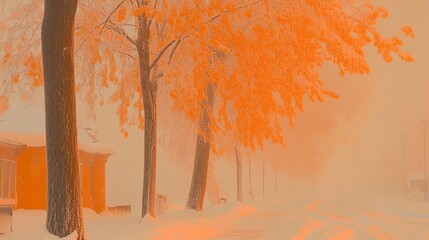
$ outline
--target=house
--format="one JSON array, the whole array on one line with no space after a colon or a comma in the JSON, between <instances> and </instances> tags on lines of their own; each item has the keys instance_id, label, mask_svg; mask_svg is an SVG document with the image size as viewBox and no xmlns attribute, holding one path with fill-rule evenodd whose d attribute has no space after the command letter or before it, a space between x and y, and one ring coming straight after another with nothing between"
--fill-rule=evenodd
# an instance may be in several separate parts
<instances>
[{"instance_id":1,"label":"house","mask_svg":"<svg viewBox=\"0 0 429 240\"><path fill-rule=\"evenodd\" d=\"M19 106L13 105L16 109L10 109L5 115L0 117L0 205L7 206L13 206L14 209L37 209L42 210L47 208L47 177L46 154L44 120L44 113L43 109L38 109L29 105ZM105 165L112 151L103 146L101 146L90 128L79 128L78 134L79 138L79 151L83 207L92 209L98 213L102 212L106 207L105 192Z\"/></svg>"},{"instance_id":2,"label":"house","mask_svg":"<svg viewBox=\"0 0 429 240\"><path fill-rule=\"evenodd\" d=\"M47 203L47 177L46 154L46 149L45 145L37 146L28 145L24 142L6 141L4 139L0 141L1 197L1 203L4 205L13 205L15 209L46 209ZM98 213L105 209L105 164L110 154L103 152L92 152L85 149L79 149L83 204L83 207L92 209Z\"/></svg>"}]
</instances>

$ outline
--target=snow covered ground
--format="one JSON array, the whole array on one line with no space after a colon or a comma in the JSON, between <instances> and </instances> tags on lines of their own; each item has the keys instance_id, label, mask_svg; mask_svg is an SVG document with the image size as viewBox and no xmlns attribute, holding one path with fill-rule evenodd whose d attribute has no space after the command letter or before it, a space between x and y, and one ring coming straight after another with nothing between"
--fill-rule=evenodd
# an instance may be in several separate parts
<instances>
[{"instance_id":1,"label":"snow covered ground","mask_svg":"<svg viewBox=\"0 0 429 240\"><path fill-rule=\"evenodd\" d=\"M331 195L311 193L306 193L295 196L272 196L267 199L259 200L252 203L230 203L220 206L208 208L205 212L199 213L183 208L169 211L155 219L145 219L141 222L137 217L129 216L98 215L89 210L85 210L85 225L88 239L94 240L125 239L134 240L138 239L165 240L181 239L186 240L225 239L233 240L244 239L289 239L296 240L311 239L318 240L327 239L331 240L340 239L365 239L388 240L392 239L419 240L429 240L429 203L384 197L369 197L359 198L342 197ZM0 235L0 239L39 239L48 240L55 239L44 231L45 211L24 211L20 210L15 212L14 219L14 233ZM65 240L73 239L72 235Z\"/></svg>"},{"instance_id":2,"label":"snow covered ground","mask_svg":"<svg viewBox=\"0 0 429 240\"><path fill-rule=\"evenodd\" d=\"M84 209L85 225L87 237L92 240L101 239L105 240L112 239L127 239L131 240L144 239L162 240L169 239L186 239L190 240L207 239L214 236L223 229L231 225L239 219L255 213L256 209L249 204L231 204L215 207L213 207L203 213L199 213L191 210L185 209L173 210L165 214L161 215L156 219L147 217L141 221L138 217L132 216L117 216L109 214L105 214L99 215L88 209ZM44 229L46 211L39 211L19 210L14 212L14 217L13 232L4 235L0 235L0 239L30 239L49 240L58 239L51 236ZM70 236L63 239L66 240L73 240L74 236Z\"/></svg>"},{"instance_id":3,"label":"snow covered ground","mask_svg":"<svg viewBox=\"0 0 429 240\"><path fill-rule=\"evenodd\" d=\"M319 240L323 239L336 240L368 239L385 240L398 239L429 240L429 203L406 201L382 197L350 200L349 198L335 197L324 197L310 194L305 197L272 199L268 201L256 204L256 208L259 209L258 213L239 220L222 232L217 234L213 239L286 239L299 240L310 239Z\"/></svg>"}]
</instances>

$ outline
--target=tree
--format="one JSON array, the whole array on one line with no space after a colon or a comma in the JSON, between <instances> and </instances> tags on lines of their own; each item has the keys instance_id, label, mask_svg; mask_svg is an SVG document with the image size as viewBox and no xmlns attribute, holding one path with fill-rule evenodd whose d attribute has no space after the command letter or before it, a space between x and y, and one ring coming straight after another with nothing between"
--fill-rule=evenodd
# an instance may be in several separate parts
<instances>
[{"instance_id":1,"label":"tree","mask_svg":"<svg viewBox=\"0 0 429 240\"><path fill-rule=\"evenodd\" d=\"M385 38L376 30L378 19L387 17L387 10L355 1L321 0L272 1L249 3L243 11L235 11L239 8L228 2L218 3L221 7L215 21L211 24L210 31L195 33L203 36L186 47L188 52L195 52L195 49L215 49L228 56L229 61L213 65L209 55L200 54L191 56L187 61L191 63L191 69L175 87L172 94L176 104L176 108L184 112L193 122L200 122L206 111L202 102L206 101L205 89L207 85L216 85L216 101L213 107L209 129L201 132L210 132L211 140L206 140L207 144L212 143L212 150L218 151L215 145L222 141L215 141L223 135L228 135L232 142L236 142L254 151L257 146L262 148L267 140L284 145L281 122L282 118L288 118L292 127L296 111L304 111L303 99L307 97L314 101L324 101L325 97L339 98L336 94L326 89L317 72L325 62L332 62L338 66L340 75L361 73L369 73L370 69L366 61L363 48L371 43L387 62L393 61L392 53L397 54L402 60L413 61L412 57L400 49L403 43L398 37ZM191 192L198 191L192 188L199 188L202 193L189 196L204 198L204 180L199 180L200 185L191 184ZM199 165L200 169L194 169L194 174L206 175L205 165ZM406 26L401 30L408 36L413 37L411 28ZM234 117L227 112L230 105L233 109ZM200 198L197 203L203 204ZM194 209L201 210L199 205ZM188 199L188 203L196 201ZM232 10L236 14L229 14ZM192 208L196 206L187 204Z\"/></svg>"},{"instance_id":2,"label":"tree","mask_svg":"<svg viewBox=\"0 0 429 240\"><path fill-rule=\"evenodd\" d=\"M178 47L187 39L193 38L197 39L203 35L193 34L201 31L205 32L210 22L216 19L220 1L216 1L200 3L193 1L148 1L144 0L132 1L121 0L117 2L107 1L79 1L79 10L76 18L77 56L80 60L77 65L78 75L77 91L82 94L89 107L93 108L98 97L102 95L100 89L112 83L116 85L117 89L109 98L109 102L118 103L118 115L124 137L128 134L124 126L128 124L135 124L144 130L145 137L144 172L142 206L142 217L148 213L155 217L156 171L157 119L157 93L161 84L159 80L168 73L162 69L171 63ZM32 1L29 5L36 8L39 1ZM133 117L129 108L134 108L136 113ZM104 100L101 96L99 104L104 104ZM199 51L188 54L195 54Z\"/></svg>"},{"instance_id":3,"label":"tree","mask_svg":"<svg viewBox=\"0 0 429 240\"><path fill-rule=\"evenodd\" d=\"M124 127L126 123L137 124L144 130L144 167L141 217L147 215L156 216L155 200L156 194L156 160L157 138L157 105L158 79L162 77L162 73L158 73L158 62L167 49L176 41L164 39L164 30L159 30L160 22L154 18L158 4L156 0L152 5L150 1L140 0L136 1L104 2L82 2L81 24L77 33L81 41L78 50L83 61L81 67L83 71L83 82L80 88L86 92L85 99L93 107L95 103L96 92L101 87L107 87L109 83L117 84L117 89L110 97L109 102L119 102L118 114L124 137L128 134ZM131 106L137 110L136 118L128 119L128 110ZM152 54L153 50L158 51L154 58ZM152 34L155 30L156 25L157 34ZM93 22L99 22L95 27ZM104 4L103 9L98 6ZM162 45L162 49L155 48ZM97 35L94 30L99 30ZM118 67L123 69L117 71ZM118 74L122 75L120 80Z\"/></svg>"},{"instance_id":4,"label":"tree","mask_svg":"<svg viewBox=\"0 0 429 240\"><path fill-rule=\"evenodd\" d=\"M248 161L249 167L248 171L249 170L248 176L249 174L249 190L248 192L252 200L253 200L254 197L252 185L252 177L251 179L252 173L251 166L250 155Z\"/></svg>"},{"instance_id":5,"label":"tree","mask_svg":"<svg viewBox=\"0 0 429 240\"><path fill-rule=\"evenodd\" d=\"M303 98L307 96L311 99L323 101L326 96L337 97L334 93L325 89L317 71L328 60L339 66L340 74L370 72L364 57L363 47L371 43L388 62L392 60L391 53L395 53L404 60L411 61L412 57L400 50L401 41L398 37L383 38L375 27L379 19L388 16L385 9L353 1L294 0L286 2L276 0L239 3L232 1L137 1L99 1L80 1L77 25L79 65L82 81L77 85L78 90L86 92L85 99L90 106L94 105L99 89L113 82L118 88L108 101L119 102L118 113L121 126L128 124L138 124L140 128L148 127L145 131L145 176L142 209L142 217L148 212L154 215L156 150L157 93L163 83L160 79L164 76L166 85L171 82L173 86L172 96L176 103L175 107L201 126L206 111L201 103L207 101L206 90L208 85L216 85L216 98L210 118L210 140L205 137L209 134L199 129L202 139L218 152L216 139L228 134L234 128L232 139L247 148L263 147L263 142L267 140L284 144L279 120L285 117L290 119L291 124L297 110L303 111ZM214 50L228 55L228 63L209 63ZM238 116L232 120L226 110L230 104ZM201 168L193 172L207 176L204 163ZM413 37L411 28L404 27L402 32ZM6 79L5 87L16 77ZM203 190L205 182L202 178L199 188ZM129 107L137 110L133 117ZM205 194L191 194L196 197ZM121 129L126 136L126 129Z\"/></svg>"},{"instance_id":6,"label":"tree","mask_svg":"<svg viewBox=\"0 0 429 240\"><path fill-rule=\"evenodd\" d=\"M41 36L42 42L43 70L44 77L46 120L46 143L48 174L48 201L46 227L49 232L60 237L65 237L77 229L78 239L85 239L82 211L77 134L74 65L74 21L78 0L46 0Z\"/></svg>"},{"instance_id":7,"label":"tree","mask_svg":"<svg viewBox=\"0 0 429 240\"><path fill-rule=\"evenodd\" d=\"M236 163L236 168L237 174L236 172L237 180L237 200L238 202L242 202L243 201L242 194L242 162L241 155L237 147L235 147Z\"/></svg>"},{"instance_id":8,"label":"tree","mask_svg":"<svg viewBox=\"0 0 429 240\"><path fill-rule=\"evenodd\" d=\"M204 100L201 104L201 108L204 109L199 124L199 128L203 132L197 134L197 139L193 172L191 184L187 203L187 207L198 211L202 210L206 186L209 162L209 157L211 146L211 134L210 127L212 111L214 102L215 92L214 85L207 85L205 94L206 98Z\"/></svg>"},{"instance_id":9,"label":"tree","mask_svg":"<svg viewBox=\"0 0 429 240\"><path fill-rule=\"evenodd\" d=\"M144 175L142 205L142 218L148 213L155 217L156 172L157 120L157 92L164 87L159 80L165 75L170 76L166 79L167 84L175 74L180 74L185 67L174 64L173 57L181 59L185 56L201 54L202 59L212 53L212 49L206 48L196 49L192 52L186 53L178 50L183 43L192 44L197 41L209 41L206 35L211 23L219 17L219 13L224 7L220 1L200 2L190 1L121 1L117 3L101 1L97 3L89 2L83 3L81 24L79 25L77 35L81 40L77 51L83 54L82 61L85 77L84 84L88 85L86 99L92 106L95 102L94 95L98 86L107 86L109 82L116 84L118 88L111 98L110 102L119 102L118 111L121 126L128 124L137 124L144 130L145 138ZM196 158L201 158L201 161L196 161L196 165L206 169L201 179L197 176L193 182L203 183L205 187L207 175L208 155L203 153L207 152L207 137L200 135L197 142ZM116 78L116 69L122 65L122 80ZM206 115L202 114L199 123L201 127L206 126ZM137 110L137 114L131 118L128 110L131 106ZM230 3L229 11L239 8ZM170 70L175 68L166 68L171 64L181 70ZM199 193L189 193L193 196L199 196ZM123 128L122 131L126 137L127 131ZM106 79L110 71L110 81ZM137 76L141 81L134 81ZM93 32L99 29L98 35ZM97 71L101 74L90 74ZM103 3L102 9L98 6ZM88 51L79 51L80 48ZM209 134L206 130L205 135Z\"/></svg>"},{"instance_id":10,"label":"tree","mask_svg":"<svg viewBox=\"0 0 429 240\"><path fill-rule=\"evenodd\" d=\"M77 36L81 39L77 52L83 45L91 54L86 57L92 61L85 65L93 72L99 71L100 74L87 74L86 82L89 86L87 101L94 104L95 81L107 86L107 73L110 72L110 80L119 87L110 100L119 102L118 113L121 125L134 122L128 117L130 104L138 110L136 123L145 128L145 181L142 216L147 212L154 213L156 151L156 98L162 76L167 75L174 86L172 93L177 108L199 125L199 141L196 154L195 173L203 177L195 177L197 185L192 184L190 196L203 198L207 173L208 154L202 155L197 153L209 144L213 150L216 144L215 138L232 131L231 139L247 148L263 147L263 142L267 140L283 144L280 120L285 117L290 119L291 124L297 110L303 111L303 98L308 96L312 100L323 100L326 96L337 97L325 88L317 70L328 60L339 66L340 73L369 73L369 68L364 57L363 47L372 43L387 62L392 60L391 53L395 53L404 60L411 61L412 57L400 50L401 41L398 37L383 38L375 28L379 18L388 16L385 9L350 1L293 0L286 3L274 0L249 2L240 5L232 1L217 1L203 2L185 1L177 2L122 1L100 8L98 3L82 3L83 8ZM207 101L206 91L209 85L216 86L216 102L210 111L203 103ZM213 51L229 56L227 61L212 62ZM210 115L210 128L201 124L209 111ZM233 120L227 113L227 106L232 106L236 116ZM122 80L117 79L116 69L122 65ZM413 33L408 26L402 31L411 37ZM200 164L197 160L200 156L207 156ZM191 193L195 187L200 189L198 194ZM169 58L163 58L168 50ZM203 202L195 199L187 202ZM140 81L133 80L139 75ZM93 34L99 28L99 34ZM174 67L166 68L170 63ZM175 54L175 61L170 61ZM93 22L99 22L94 27Z\"/></svg>"},{"instance_id":11,"label":"tree","mask_svg":"<svg viewBox=\"0 0 429 240\"><path fill-rule=\"evenodd\" d=\"M48 199L46 227L49 232L60 237L64 237L77 230L78 239L85 239L82 211L77 136L74 67L74 39L75 15L78 1L57 1L47 0L43 6L40 1L19 2L6 18L0 22L0 40L4 49L0 63L2 70L0 84L1 95L0 100L0 114L7 110L9 105L9 95L18 93L24 100L28 100L35 88L40 87L45 84L46 138L48 181ZM42 30L41 38L38 34ZM42 57L43 59L43 72L42 69Z\"/></svg>"}]
</instances>

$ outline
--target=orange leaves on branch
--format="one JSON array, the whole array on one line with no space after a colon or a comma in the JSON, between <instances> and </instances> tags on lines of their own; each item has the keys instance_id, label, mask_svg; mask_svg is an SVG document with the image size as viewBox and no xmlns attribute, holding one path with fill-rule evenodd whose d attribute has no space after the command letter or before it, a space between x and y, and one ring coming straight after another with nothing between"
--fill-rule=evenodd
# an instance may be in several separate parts
<instances>
[{"instance_id":1,"label":"orange leaves on branch","mask_svg":"<svg viewBox=\"0 0 429 240\"><path fill-rule=\"evenodd\" d=\"M190 15L191 15L191 10L189 4L186 2L185 2L180 10L179 17L184 19Z\"/></svg>"},{"instance_id":2,"label":"orange leaves on branch","mask_svg":"<svg viewBox=\"0 0 429 240\"><path fill-rule=\"evenodd\" d=\"M0 96L0 116L9 109L9 101L7 97L5 96Z\"/></svg>"},{"instance_id":3,"label":"orange leaves on branch","mask_svg":"<svg viewBox=\"0 0 429 240\"><path fill-rule=\"evenodd\" d=\"M43 85L43 80L41 59L40 46L40 31L43 14L43 4L39 1L27 1L17 5L17 7L10 9L0 23L0 44L2 47L0 62L0 92L5 96L12 94L18 94L23 99L27 100L29 95L35 88ZM3 97L0 108L4 110L6 101Z\"/></svg>"},{"instance_id":4,"label":"orange leaves on branch","mask_svg":"<svg viewBox=\"0 0 429 240\"><path fill-rule=\"evenodd\" d=\"M7 63L10 59L11 57L11 52L6 52L3 58L3 64Z\"/></svg>"},{"instance_id":5,"label":"orange leaves on branch","mask_svg":"<svg viewBox=\"0 0 429 240\"><path fill-rule=\"evenodd\" d=\"M378 17L383 18L387 18L389 14L387 9L380 7L378 8L377 9Z\"/></svg>"},{"instance_id":6,"label":"orange leaves on branch","mask_svg":"<svg viewBox=\"0 0 429 240\"><path fill-rule=\"evenodd\" d=\"M101 87L107 88L108 86L108 70L107 66L103 66L103 67L100 73Z\"/></svg>"},{"instance_id":7,"label":"orange leaves on branch","mask_svg":"<svg viewBox=\"0 0 429 240\"><path fill-rule=\"evenodd\" d=\"M407 36L413 39L415 38L415 36L413 30L411 26L405 26L403 27L402 27L401 31Z\"/></svg>"},{"instance_id":8,"label":"orange leaves on branch","mask_svg":"<svg viewBox=\"0 0 429 240\"><path fill-rule=\"evenodd\" d=\"M168 42L183 40L174 51L174 62L166 64L173 45L160 60L158 65L172 89L170 94L177 110L181 111L196 124L202 112L201 103L206 95L204 91L209 83L217 86L215 108L211 117L213 135L222 134L253 148L267 140L282 143L281 122L283 118L293 120L296 114L304 109L304 99L308 97L314 101L323 101L325 97L338 98L336 94L324 87L318 71L328 61L337 65L341 74L368 73L370 69L364 56L364 47L372 43L386 61L392 61L392 55L396 55L406 61L412 61L412 56L401 51L402 41L398 38L384 38L376 29L377 21L388 16L388 10L370 5L355 5L353 1L327 0L254 1L192 0L184 0L179 3L175 2L160 1L156 10L151 4L136 8L126 2L118 11L116 20L119 26L126 26L120 22L132 22L128 17L145 15L152 20L149 39L150 60L152 60ZM114 26L107 26L103 34L89 39L88 48L92 55L88 64L96 66L92 71L97 73L94 77L100 86L105 87L110 84L117 87L109 102L118 103L117 113L121 126L138 123L143 128L142 101L139 86L139 67L136 59L128 58L126 54L136 56L135 48L123 36L111 30ZM134 27L124 27L126 33L134 39L137 35ZM414 37L412 29L405 26L402 30L407 36ZM105 16L86 19L91 22L100 22ZM124 61L127 66L123 68Z\"/></svg>"},{"instance_id":9,"label":"orange leaves on branch","mask_svg":"<svg viewBox=\"0 0 429 240\"><path fill-rule=\"evenodd\" d=\"M19 75L15 74L13 74L11 78L13 84L17 84L19 81Z\"/></svg>"},{"instance_id":10,"label":"orange leaves on branch","mask_svg":"<svg viewBox=\"0 0 429 240\"><path fill-rule=\"evenodd\" d=\"M227 2L226 4L225 2L225 12L231 13L233 15L237 13L238 11L237 7L236 6L236 5L231 2Z\"/></svg>"},{"instance_id":11,"label":"orange leaves on branch","mask_svg":"<svg viewBox=\"0 0 429 240\"><path fill-rule=\"evenodd\" d=\"M126 7L122 5L118 10L117 17L117 21L119 22L123 22L125 20L127 12L127 8Z\"/></svg>"},{"instance_id":12,"label":"orange leaves on branch","mask_svg":"<svg viewBox=\"0 0 429 240\"><path fill-rule=\"evenodd\" d=\"M407 62L414 62L414 58L409 54L408 53L400 52L399 55L399 57L403 60Z\"/></svg>"},{"instance_id":13,"label":"orange leaves on branch","mask_svg":"<svg viewBox=\"0 0 429 240\"><path fill-rule=\"evenodd\" d=\"M24 65L26 68L26 75L33 80L33 86L35 87L39 87L43 85L43 72L41 62L41 55L37 57L36 58L33 54L29 54L24 61Z\"/></svg>"},{"instance_id":14,"label":"orange leaves on branch","mask_svg":"<svg viewBox=\"0 0 429 240\"><path fill-rule=\"evenodd\" d=\"M134 5L132 9L133 11L133 15L136 16L140 16L146 13L148 9L146 5L143 5L139 7L134 7Z\"/></svg>"},{"instance_id":15,"label":"orange leaves on branch","mask_svg":"<svg viewBox=\"0 0 429 240\"><path fill-rule=\"evenodd\" d=\"M12 53L16 51L16 50L12 44L10 43L4 43L4 45L2 49L4 53L2 61L0 63L3 65L11 65L10 61L12 57Z\"/></svg>"},{"instance_id":16,"label":"orange leaves on branch","mask_svg":"<svg viewBox=\"0 0 429 240\"><path fill-rule=\"evenodd\" d=\"M268 0L263 0L264 2L264 4L267 10L268 9L269 10L271 6L270 3L270 1Z\"/></svg>"},{"instance_id":17,"label":"orange leaves on branch","mask_svg":"<svg viewBox=\"0 0 429 240\"><path fill-rule=\"evenodd\" d=\"M128 135L129 137L128 131L123 128L121 128L121 133L123 134L124 138L128 138Z\"/></svg>"},{"instance_id":18,"label":"orange leaves on branch","mask_svg":"<svg viewBox=\"0 0 429 240\"><path fill-rule=\"evenodd\" d=\"M337 95L337 94L333 92L328 90L324 90L323 93L325 95L337 100L339 99L339 95Z\"/></svg>"},{"instance_id":19,"label":"orange leaves on branch","mask_svg":"<svg viewBox=\"0 0 429 240\"><path fill-rule=\"evenodd\" d=\"M282 142L279 124L282 117L289 118L291 124L297 111L304 110L303 99L307 96L314 101L322 101L327 97L338 99L338 95L324 87L317 70L329 60L337 65L341 74L369 73L370 69L364 54L364 47L372 43L386 61L392 61L392 53L407 61L412 61L412 56L401 51L402 41L398 37L384 38L379 34L375 27L379 19L388 17L388 11L384 8L376 8L369 4L362 5L336 0L310 0L306 1L292 0L286 4L282 1L271 1L272 7L268 13L258 5L254 8L243 9L243 14L225 14L231 7L229 3L211 2L207 10L207 15L212 16L218 14L220 18L206 26L208 35L195 34L187 49L193 64L191 78L179 81L180 88L173 88L173 97L179 110L184 111L191 120L198 119L200 112L197 107L189 102L201 101L201 93L207 82L215 82L218 87L218 105L213 115L213 131L220 133L227 131L235 131L233 138L246 146L254 147L256 143L261 145L267 139L277 142ZM229 60L217 62L204 60L204 52L213 48L228 56ZM231 102L236 116L234 120L230 117L225 102ZM204 70L210 76L208 81L204 75ZM411 35L407 28L405 34ZM210 64L200 64L205 61ZM188 81L195 82L191 85Z\"/></svg>"}]
</instances>

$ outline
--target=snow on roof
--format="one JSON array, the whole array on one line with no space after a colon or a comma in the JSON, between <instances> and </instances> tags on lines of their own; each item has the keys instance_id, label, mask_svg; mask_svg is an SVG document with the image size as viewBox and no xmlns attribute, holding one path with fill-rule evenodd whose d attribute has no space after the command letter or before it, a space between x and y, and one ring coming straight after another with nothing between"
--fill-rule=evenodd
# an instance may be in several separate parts
<instances>
[{"instance_id":1,"label":"snow on roof","mask_svg":"<svg viewBox=\"0 0 429 240\"><path fill-rule=\"evenodd\" d=\"M0 142L4 142L16 145L21 144L34 147L44 146L45 144L44 134L35 134L37 133L31 134L25 134L7 131L3 131L3 129L0 129Z\"/></svg>"},{"instance_id":2,"label":"snow on roof","mask_svg":"<svg viewBox=\"0 0 429 240\"><path fill-rule=\"evenodd\" d=\"M29 103L25 103L21 101L11 101L9 110L4 113L4 115L0 116L0 141L9 143L14 142L24 144L28 146L36 147L45 145L45 114L43 109L33 106ZM92 129L88 128L78 127L78 133L79 149L87 152L103 154L112 154L115 152L110 148L99 142L96 137L96 132Z\"/></svg>"}]
</instances>

